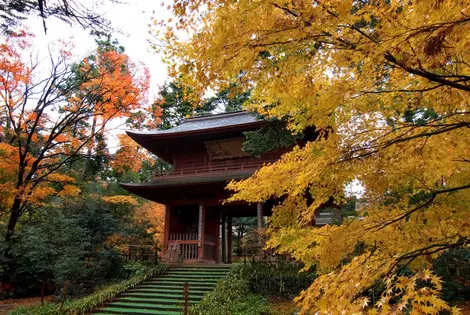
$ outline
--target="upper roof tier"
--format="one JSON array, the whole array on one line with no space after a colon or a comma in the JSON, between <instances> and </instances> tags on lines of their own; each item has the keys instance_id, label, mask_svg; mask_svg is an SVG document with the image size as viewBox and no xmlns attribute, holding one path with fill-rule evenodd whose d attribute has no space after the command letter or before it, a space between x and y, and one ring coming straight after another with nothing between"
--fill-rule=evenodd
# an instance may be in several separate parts
<instances>
[{"instance_id":1,"label":"upper roof tier","mask_svg":"<svg viewBox=\"0 0 470 315\"><path fill-rule=\"evenodd\" d=\"M237 111L235 112L207 115L189 118L185 119L180 125L169 129L146 132L139 132L129 131L128 134L151 135L156 135L179 134L183 133L204 131L209 129L224 128L230 126L234 126L250 124L259 122L261 119L256 118L253 114L245 111Z\"/></svg>"},{"instance_id":2,"label":"upper roof tier","mask_svg":"<svg viewBox=\"0 0 470 315\"><path fill-rule=\"evenodd\" d=\"M131 131L127 131L127 134L139 144L171 164L173 160L173 154L177 151L181 152L185 147L188 148L198 143L202 144L205 141L224 139L233 137L242 136L244 131L254 130L260 128L265 122L264 120L257 118L254 114L244 111L235 112L195 117L186 119L179 125L170 129L147 132Z\"/></svg>"}]
</instances>

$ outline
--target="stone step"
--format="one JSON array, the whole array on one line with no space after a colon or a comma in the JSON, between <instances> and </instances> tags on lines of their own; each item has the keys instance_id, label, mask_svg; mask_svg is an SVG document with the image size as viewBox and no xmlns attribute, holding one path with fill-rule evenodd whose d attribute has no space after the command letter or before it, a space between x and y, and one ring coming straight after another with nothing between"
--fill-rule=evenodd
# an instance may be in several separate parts
<instances>
[{"instance_id":1,"label":"stone step","mask_svg":"<svg viewBox=\"0 0 470 315\"><path fill-rule=\"evenodd\" d=\"M175 283L179 282L183 283L187 282L192 283L217 283L220 278L201 279L195 278L179 277L177 278L163 278L152 280L145 281L146 284L170 283Z\"/></svg>"},{"instance_id":2,"label":"stone step","mask_svg":"<svg viewBox=\"0 0 470 315\"><path fill-rule=\"evenodd\" d=\"M165 298L164 296L160 296L156 297L152 297L150 298L144 297L122 297L118 300L123 301L137 303L156 303L156 304L160 303L164 304L167 303L180 304L184 304L184 300L182 296L180 297ZM189 298L190 303L197 303L200 299L194 296Z\"/></svg>"},{"instance_id":3,"label":"stone step","mask_svg":"<svg viewBox=\"0 0 470 315\"><path fill-rule=\"evenodd\" d=\"M155 298L153 297L171 298L178 299L183 298L183 294L182 291L177 293L171 292L135 292L127 293L127 292L120 295L120 297L125 297L144 298ZM196 293L190 293L189 298L192 299L202 299L202 298L206 292Z\"/></svg>"},{"instance_id":4,"label":"stone step","mask_svg":"<svg viewBox=\"0 0 470 315\"><path fill-rule=\"evenodd\" d=\"M196 304L203 298L204 294L213 290L216 286L219 280L225 277L230 270L230 266L207 266L197 265L191 266L186 265L171 267L167 273L158 277L144 281L139 285L120 294L115 300L96 310L91 314L98 315L110 314L133 315L180 315L183 309L184 305L183 287L185 283L189 283L189 303Z\"/></svg>"},{"instance_id":5,"label":"stone step","mask_svg":"<svg viewBox=\"0 0 470 315\"><path fill-rule=\"evenodd\" d=\"M141 314L150 315L180 315L181 313L182 312L174 311L155 310L137 309L132 309L113 307L106 307L99 309L97 313L92 313L96 315L99 314L112 314L139 315L143 315Z\"/></svg>"},{"instance_id":6,"label":"stone step","mask_svg":"<svg viewBox=\"0 0 470 315\"><path fill-rule=\"evenodd\" d=\"M176 288L172 289L168 288L145 288L137 287L137 288L127 291L127 293L138 293L159 294L183 294L183 288ZM204 289L198 290L195 288L191 289L190 287L189 292L189 294L197 295L207 293L205 292L210 291L213 289Z\"/></svg>"},{"instance_id":7,"label":"stone step","mask_svg":"<svg viewBox=\"0 0 470 315\"><path fill-rule=\"evenodd\" d=\"M189 272L179 272L169 273L161 276L164 277L184 276L191 277L218 277L225 276L226 274L226 272L210 272L212 273L206 272L191 272L187 271Z\"/></svg>"},{"instance_id":8,"label":"stone step","mask_svg":"<svg viewBox=\"0 0 470 315\"><path fill-rule=\"evenodd\" d=\"M179 303L177 304L163 304L143 303L139 303L123 301L115 301L117 302L112 302L105 306L108 307L115 307L131 309L136 309L134 308L141 309L158 310L171 311L179 311L183 309L183 305Z\"/></svg>"},{"instance_id":9,"label":"stone step","mask_svg":"<svg viewBox=\"0 0 470 315\"><path fill-rule=\"evenodd\" d=\"M185 283L189 283L189 287L192 289L199 290L206 288L206 287L213 288L217 285L217 282L206 283L202 282L192 282L182 281L180 282L174 281L170 282L166 282L147 284L143 284L139 286L138 286L134 288L156 289L162 288L177 289L183 289L183 287Z\"/></svg>"},{"instance_id":10,"label":"stone step","mask_svg":"<svg viewBox=\"0 0 470 315\"><path fill-rule=\"evenodd\" d=\"M167 274L169 275L165 275L158 279L162 280L170 278L179 279L181 278L194 279L219 279L225 275L223 274L218 275L208 274Z\"/></svg>"}]
</instances>

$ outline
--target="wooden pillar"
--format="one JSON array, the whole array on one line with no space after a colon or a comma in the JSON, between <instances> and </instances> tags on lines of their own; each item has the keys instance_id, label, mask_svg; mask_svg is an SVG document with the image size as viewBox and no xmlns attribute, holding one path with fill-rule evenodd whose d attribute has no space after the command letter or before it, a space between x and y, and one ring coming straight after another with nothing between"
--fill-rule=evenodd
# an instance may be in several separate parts
<instances>
[{"instance_id":1,"label":"wooden pillar","mask_svg":"<svg viewBox=\"0 0 470 315\"><path fill-rule=\"evenodd\" d=\"M165 257L166 254L168 249L168 245L170 230L170 223L171 207L167 205L165 207L165 214L164 231L164 235L162 253L162 257Z\"/></svg>"},{"instance_id":2,"label":"wooden pillar","mask_svg":"<svg viewBox=\"0 0 470 315\"><path fill-rule=\"evenodd\" d=\"M206 212L205 205L200 203L199 208L199 212L198 233L198 260L202 262L203 260L204 262L204 248L205 228L205 216Z\"/></svg>"},{"instance_id":3,"label":"wooden pillar","mask_svg":"<svg viewBox=\"0 0 470 315\"><path fill-rule=\"evenodd\" d=\"M227 220L227 244L228 242L227 251L227 261L228 263L232 263L232 222L232 217L228 217Z\"/></svg>"},{"instance_id":4,"label":"wooden pillar","mask_svg":"<svg viewBox=\"0 0 470 315\"><path fill-rule=\"evenodd\" d=\"M263 204L261 203L257 203L257 219L259 235L259 251L260 259L262 258L263 254L263 250L264 244L262 239L261 234L264 230L264 221Z\"/></svg>"},{"instance_id":5,"label":"wooden pillar","mask_svg":"<svg viewBox=\"0 0 470 315\"><path fill-rule=\"evenodd\" d=\"M222 238L222 262L227 262L226 257L226 237L225 220L225 216L222 215L222 222L221 226Z\"/></svg>"},{"instance_id":6,"label":"wooden pillar","mask_svg":"<svg viewBox=\"0 0 470 315\"><path fill-rule=\"evenodd\" d=\"M263 208L263 204L261 203L257 203L257 215L258 229L263 229L264 227L264 219Z\"/></svg>"},{"instance_id":7,"label":"wooden pillar","mask_svg":"<svg viewBox=\"0 0 470 315\"><path fill-rule=\"evenodd\" d=\"M220 233L221 221L220 212L218 215L216 233L215 240L216 244L215 249L215 257L216 263L219 263L220 261Z\"/></svg>"}]
</instances>

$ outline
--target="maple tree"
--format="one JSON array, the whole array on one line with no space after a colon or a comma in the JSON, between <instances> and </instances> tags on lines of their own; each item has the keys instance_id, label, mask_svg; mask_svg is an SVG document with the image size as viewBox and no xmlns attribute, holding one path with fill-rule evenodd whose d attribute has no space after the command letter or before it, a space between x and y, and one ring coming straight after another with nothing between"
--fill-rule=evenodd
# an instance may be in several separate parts
<instances>
[{"instance_id":1,"label":"maple tree","mask_svg":"<svg viewBox=\"0 0 470 315\"><path fill-rule=\"evenodd\" d=\"M85 97L94 110L91 122L91 133L95 135L87 145L87 153L89 157L83 171L83 176L93 175L92 164L92 153L95 152L95 161L98 151L104 151L106 138L105 129L101 127L107 124L110 119L121 118L126 118L136 124L142 125L144 119L149 120L149 116L158 121L159 110L157 110L151 114L147 108L142 109L147 102L146 93L149 89L150 75L148 69L142 65L138 66L130 61L128 57L124 52L124 48L118 45L117 41L111 41L110 35L103 35L96 40L98 46L96 52L74 66L74 76L73 81L82 81L81 85L73 94L70 100L81 102ZM107 152L99 152L103 155L107 155Z\"/></svg>"},{"instance_id":2,"label":"maple tree","mask_svg":"<svg viewBox=\"0 0 470 315\"><path fill-rule=\"evenodd\" d=\"M111 161L111 166L116 173L120 174L131 171L135 173L140 171L142 167L142 163L145 161L151 163L152 161L150 154L145 151L134 141L128 135L124 134L118 135L119 143L119 150L114 154L114 158L112 162Z\"/></svg>"},{"instance_id":3,"label":"maple tree","mask_svg":"<svg viewBox=\"0 0 470 315\"><path fill-rule=\"evenodd\" d=\"M150 232L154 235L154 237L158 242L162 243L164 235L165 210L165 206L161 204L155 202L147 201L140 207L136 211L136 216L142 219L146 219L152 224L152 228Z\"/></svg>"},{"instance_id":4,"label":"maple tree","mask_svg":"<svg viewBox=\"0 0 470 315\"><path fill-rule=\"evenodd\" d=\"M235 2L202 0L198 1L175 1L171 6L176 19L161 23L167 28L164 40L171 73L192 88L194 101L201 100L208 89L220 90L236 81L245 90L252 89L251 98L244 106L267 117L284 118L293 133L313 127L320 133L317 140L295 148L278 162L263 168L249 179L228 185L236 192L231 199L258 202L274 198L280 200L270 220L268 244L281 253L289 253L309 266L316 264L321 274L298 299L302 314L329 313L354 313L389 314L394 303L395 312L435 314L443 310L459 313L440 298L441 281L427 269L439 254L451 248L468 247L470 228L468 221L470 197L468 153L470 84L470 4L469 0L404 1L343 1L331 0L253 1L243 0ZM314 228L309 225L319 206L333 199L336 204L344 203L345 190L355 183L363 187L365 203L355 218L345 218L343 225ZM373 301L366 294L381 285L386 287L381 296ZM404 266L414 271L413 276L396 276ZM190 30L191 37L177 36Z\"/></svg>"},{"instance_id":5,"label":"maple tree","mask_svg":"<svg viewBox=\"0 0 470 315\"><path fill-rule=\"evenodd\" d=\"M79 194L80 190L74 186L76 179L68 168L72 163L94 153L96 135L104 135L109 129L109 122L118 117L123 117L146 100L145 95L148 88L148 71L144 70L141 74L132 71L132 65L125 54L114 51L97 51L97 58L93 64L86 57L80 65L78 71L73 71L72 66L69 62L71 55L64 48L57 58L51 56L50 72L47 77L36 73L40 67L32 61L23 61L20 51L28 48L28 35L24 33L7 39L2 45L0 56L0 130L2 135L0 139L0 158L2 195L2 211L8 217L5 239L8 242L14 234L19 220L26 211L32 212L55 194L62 196Z\"/></svg>"}]
</instances>

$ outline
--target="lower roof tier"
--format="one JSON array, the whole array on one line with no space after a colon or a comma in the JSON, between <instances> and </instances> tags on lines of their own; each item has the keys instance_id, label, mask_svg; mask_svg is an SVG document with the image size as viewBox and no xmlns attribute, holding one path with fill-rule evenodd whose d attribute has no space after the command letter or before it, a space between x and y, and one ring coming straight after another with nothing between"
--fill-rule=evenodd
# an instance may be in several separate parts
<instances>
[{"instance_id":1,"label":"lower roof tier","mask_svg":"<svg viewBox=\"0 0 470 315\"><path fill-rule=\"evenodd\" d=\"M225 189L228 182L246 178L252 175L255 170L241 170L233 171L229 173L225 172L217 174L212 173L204 174L180 176L165 176L157 178L148 183L141 183L137 184L129 183L121 183L121 186L128 191L143 198L164 204L171 205L196 204L202 202L213 205L222 204L223 201L230 196L230 192Z\"/></svg>"}]
</instances>

